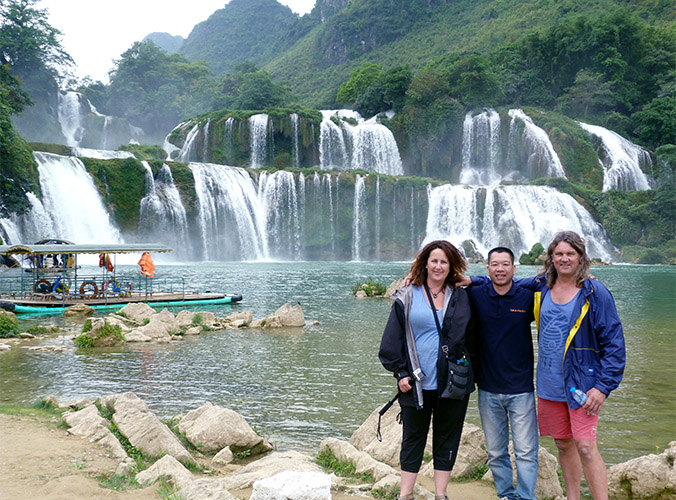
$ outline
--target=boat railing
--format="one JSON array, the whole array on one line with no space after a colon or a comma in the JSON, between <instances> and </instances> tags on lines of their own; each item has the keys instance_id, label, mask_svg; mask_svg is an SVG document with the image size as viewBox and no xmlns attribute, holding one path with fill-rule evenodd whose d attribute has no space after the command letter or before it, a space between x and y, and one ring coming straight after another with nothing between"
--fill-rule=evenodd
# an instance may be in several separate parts
<instances>
[{"instance_id":1,"label":"boat railing","mask_svg":"<svg viewBox=\"0 0 676 500\"><path fill-rule=\"evenodd\" d=\"M37 301L60 301L66 303L76 303L84 300L105 302L109 300L133 297L138 299L151 298L160 294L171 294L174 299L184 299L186 295L192 293L185 290L185 279L181 277L148 278L142 275L126 273L101 275L65 274L56 275L39 275L32 278L20 276L0 277L0 298L11 299L25 299Z\"/></svg>"}]
</instances>

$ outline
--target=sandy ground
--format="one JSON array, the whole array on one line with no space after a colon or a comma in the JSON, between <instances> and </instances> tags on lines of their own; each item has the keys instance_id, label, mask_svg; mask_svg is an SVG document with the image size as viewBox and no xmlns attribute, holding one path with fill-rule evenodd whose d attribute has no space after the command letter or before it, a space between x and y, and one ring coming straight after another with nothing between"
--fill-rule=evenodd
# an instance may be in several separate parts
<instances>
[{"instance_id":1,"label":"sandy ground","mask_svg":"<svg viewBox=\"0 0 676 500\"><path fill-rule=\"evenodd\" d=\"M126 500L161 499L156 486L124 491L116 491L102 488L95 477L111 476L118 464L118 460L111 458L105 448L78 437L68 435L64 429L56 428L57 418L52 419L35 416L17 416L0 414L0 500L97 500L101 499ZM493 486L479 482L467 483L450 483L448 490L450 500L491 500L496 498ZM333 492L333 500L354 500L362 497ZM251 489L230 492L242 500L248 499ZM432 479L421 477L421 484L429 489L433 488Z\"/></svg>"}]
</instances>

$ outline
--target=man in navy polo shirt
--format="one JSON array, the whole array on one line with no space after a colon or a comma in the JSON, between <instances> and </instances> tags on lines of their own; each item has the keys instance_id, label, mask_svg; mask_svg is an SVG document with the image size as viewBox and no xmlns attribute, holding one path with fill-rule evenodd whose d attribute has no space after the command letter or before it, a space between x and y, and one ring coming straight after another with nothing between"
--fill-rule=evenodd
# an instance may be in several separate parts
<instances>
[{"instance_id":1,"label":"man in navy polo shirt","mask_svg":"<svg viewBox=\"0 0 676 500\"><path fill-rule=\"evenodd\" d=\"M467 288L479 325L480 339L480 366L477 374L479 411L485 436L490 468L492 472L498 495L502 499L514 499L535 500L535 488L538 470L538 433L533 381L534 363L533 345L530 325L533 320L533 291L514 285L513 278L516 269L513 252L507 247L497 247L488 252L487 278L482 276L472 277L472 285ZM508 450L510 424L517 471L517 483L515 489L510 456Z\"/></svg>"}]
</instances>

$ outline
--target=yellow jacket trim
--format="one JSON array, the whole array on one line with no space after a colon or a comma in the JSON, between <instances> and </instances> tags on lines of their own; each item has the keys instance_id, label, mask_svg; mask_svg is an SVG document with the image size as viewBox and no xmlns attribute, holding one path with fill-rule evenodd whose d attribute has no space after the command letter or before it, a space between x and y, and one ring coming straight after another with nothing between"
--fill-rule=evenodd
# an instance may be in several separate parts
<instances>
[{"instance_id":1,"label":"yellow jacket trim","mask_svg":"<svg viewBox=\"0 0 676 500\"><path fill-rule=\"evenodd\" d=\"M574 337L579 329L584 318L588 312L590 307L589 300L585 298L585 303L582 307L580 314L568 335L564 351L564 360L569 347ZM534 314L539 339L540 329L540 324L539 326L542 292L534 292Z\"/></svg>"}]
</instances>

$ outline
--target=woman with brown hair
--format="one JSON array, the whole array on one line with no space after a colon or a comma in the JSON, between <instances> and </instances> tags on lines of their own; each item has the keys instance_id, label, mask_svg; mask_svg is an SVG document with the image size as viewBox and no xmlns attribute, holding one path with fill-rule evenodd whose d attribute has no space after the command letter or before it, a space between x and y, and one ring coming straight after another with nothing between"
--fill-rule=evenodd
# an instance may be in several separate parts
<instances>
[{"instance_id":1,"label":"woman with brown hair","mask_svg":"<svg viewBox=\"0 0 676 500\"><path fill-rule=\"evenodd\" d=\"M422 461L431 419L433 414L433 446L435 495L436 500L447 500L446 491L452 468L455 462L470 392L475 390L471 370L466 392L458 399L441 398L448 383L447 358L467 363L475 356L472 336L468 335L471 316L469 301L465 290L456 286L466 267L465 259L453 245L443 240L436 240L426 245L418 254L411 267L411 284L400 289L392 296L394 303L381 341L379 357L384 367L393 373L397 380L403 427L402 445L400 453L401 475L400 499L413 500L413 490Z\"/></svg>"}]
</instances>

